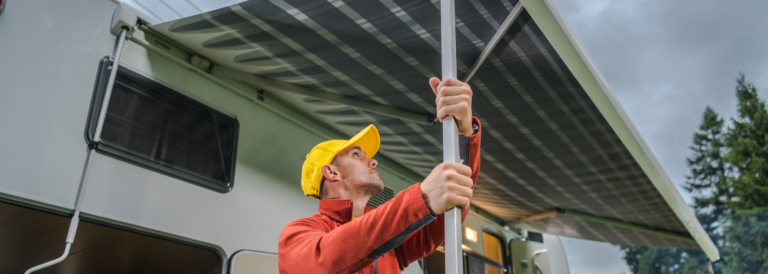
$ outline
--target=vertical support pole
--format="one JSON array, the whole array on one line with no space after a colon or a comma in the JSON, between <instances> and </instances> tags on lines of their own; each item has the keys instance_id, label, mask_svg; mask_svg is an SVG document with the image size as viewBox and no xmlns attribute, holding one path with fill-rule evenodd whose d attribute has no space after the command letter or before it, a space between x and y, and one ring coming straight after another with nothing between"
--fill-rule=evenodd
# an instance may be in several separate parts
<instances>
[{"instance_id":1,"label":"vertical support pole","mask_svg":"<svg viewBox=\"0 0 768 274\"><path fill-rule=\"evenodd\" d=\"M65 248L63 254L59 257L55 259L35 266L25 271L24 274L30 274L39 270L58 264L67 258L75 238L79 223L79 217L91 163L91 159L93 148L88 148L87 153L79 188L75 203L75 210L70 222L65 242ZM113 62L110 74L109 81L100 113L94 138L94 141L99 142L106 111L115 79L120 56L125 39L128 32L128 28L123 28L120 34L119 39L113 53Z\"/></svg>"},{"instance_id":2,"label":"vertical support pole","mask_svg":"<svg viewBox=\"0 0 768 274\"><path fill-rule=\"evenodd\" d=\"M114 85L119 64L119 60L121 55L122 49L128 30L127 28L123 28L120 34L118 42L113 54L112 66L105 93L103 101L101 107L93 140L95 142L99 142L101 141L100 137L103 129L103 126L112 92Z\"/></svg>"},{"instance_id":3,"label":"vertical support pole","mask_svg":"<svg viewBox=\"0 0 768 274\"><path fill-rule=\"evenodd\" d=\"M454 0L441 0L440 6L441 18L441 44L442 78L444 79L448 77L457 78L457 70L455 36L455 9ZM444 213L445 215L445 251L446 274L458 274L463 272L463 262L461 246L462 238L461 212L457 207ZM443 123L443 150L444 162L459 162L458 129L453 117L449 116L444 118Z\"/></svg>"}]
</instances>

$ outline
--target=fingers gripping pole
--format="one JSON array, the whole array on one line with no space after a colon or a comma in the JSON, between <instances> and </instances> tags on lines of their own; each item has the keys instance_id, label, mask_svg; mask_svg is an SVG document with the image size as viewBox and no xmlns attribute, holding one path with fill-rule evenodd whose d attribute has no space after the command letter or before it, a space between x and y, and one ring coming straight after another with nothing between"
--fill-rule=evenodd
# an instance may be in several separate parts
<instances>
[{"instance_id":1,"label":"fingers gripping pole","mask_svg":"<svg viewBox=\"0 0 768 274\"><path fill-rule=\"evenodd\" d=\"M455 33L455 11L454 0L441 0L441 27L442 79L449 77L456 78L457 76ZM461 250L461 210L454 208L445 213L445 245L446 255L445 259L446 267L445 269L447 274L457 274L463 272L463 262ZM443 148L444 162L459 162L458 133L458 128L452 116L443 118Z\"/></svg>"}]
</instances>

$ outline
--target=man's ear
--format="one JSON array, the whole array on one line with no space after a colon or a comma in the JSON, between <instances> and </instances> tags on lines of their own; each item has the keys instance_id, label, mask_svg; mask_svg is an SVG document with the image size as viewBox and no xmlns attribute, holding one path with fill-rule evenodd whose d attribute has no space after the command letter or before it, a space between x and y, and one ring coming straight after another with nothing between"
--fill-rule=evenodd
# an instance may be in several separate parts
<instances>
[{"instance_id":1,"label":"man's ear","mask_svg":"<svg viewBox=\"0 0 768 274\"><path fill-rule=\"evenodd\" d=\"M327 164L322 166L322 170L324 178L329 181L337 181L341 180L341 174L337 166Z\"/></svg>"}]
</instances>

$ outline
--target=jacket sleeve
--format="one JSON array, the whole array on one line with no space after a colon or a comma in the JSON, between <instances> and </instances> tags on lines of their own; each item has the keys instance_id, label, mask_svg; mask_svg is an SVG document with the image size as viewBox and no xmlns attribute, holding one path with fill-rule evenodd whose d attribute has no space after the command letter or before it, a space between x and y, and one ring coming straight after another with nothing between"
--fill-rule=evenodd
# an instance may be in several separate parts
<instances>
[{"instance_id":1,"label":"jacket sleeve","mask_svg":"<svg viewBox=\"0 0 768 274\"><path fill-rule=\"evenodd\" d=\"M411 263L424 257L430 254L445 241L444 224L445 223L444 214L439 214L434 221L415 232L400 245L396 249L397 258L401 271ZM470 136L468 159L467 164L472 170L473 190L479 174L480 164L480 154L481 130L479 120L473 116L473 123L478 126L477 132ZM469 208L461 211L462 224L468 214Z\"/></svg>"},{"instance_id":2,"label":"jacket sleeve","mask_svg":"<svg viewBox=\"0 0 768 274\"><path fill-rule=\"evenodd\" d=\"M382 255L398 246L410 235L435 219L423 203L419 183L401 192L391 200L361 217L333 229L319 219L305 218L294 221L288 224L281 233L278 244L278 265L281 273L355 273L365 268Z\"/></svg>"}]
</instances>

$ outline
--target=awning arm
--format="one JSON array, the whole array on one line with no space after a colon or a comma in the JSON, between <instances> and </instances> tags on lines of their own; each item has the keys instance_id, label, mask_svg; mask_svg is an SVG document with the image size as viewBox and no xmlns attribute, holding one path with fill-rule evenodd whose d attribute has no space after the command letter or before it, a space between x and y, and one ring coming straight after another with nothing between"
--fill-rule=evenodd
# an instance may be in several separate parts
<instances>
[{"instance_id":1,"label":"awning arm","mask_svg":"<svg viewBox=\"0 0 768 274\"><path fill-rule=\"evenodd\" d=\"M492 37L475 62L471 67L465 76L462 82L469 82L475 74L479 68L481 66L509 28L519 15L523 9L522 1L517 1L519 2L515 5L510 13L499 27L496 32Z\"/></svg>"},{"instance_id":2,"label":"awning arm","mask_svg":"<svg viewBox=\"0 0 768 274\"><path fill-rule=\"evenodd\" d=\"M223 77L238 80L267 90L273 92L287 92L315 98L379 114L413 122L426 125L432 125L436 119L434 115L417 113L392 107L352 98L333 93L309 88L269 78L251 74L232 68L219 65L215 65L210 74L217 77Z\"/></svg>"},{"instance_id":3,"label":"awning arm","mask_svg":"<svg viewBox=\"0 0 768 274\"><path fill-rule=\"evenodd\" d=\"M518 219L505 223L505 225L515 225L546 218L559 214L578 218L613 226L629 229L665 237L691 242L696 242L691 236L665 230L659 229L637 224L630 223L614 219L602 217L586 213L571 210L559 209L554 209L538 213L537 213Z\"/></svg>"}]
</instances>

